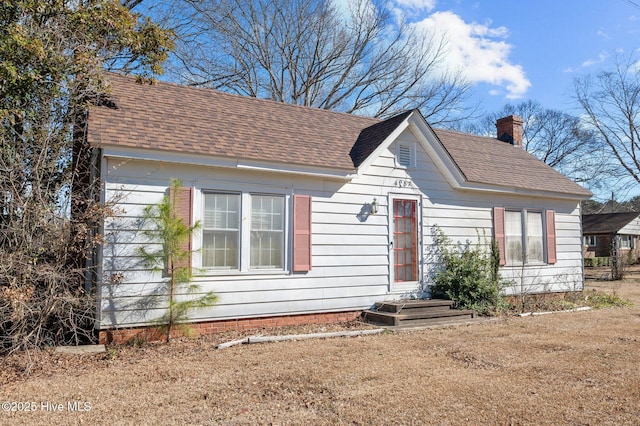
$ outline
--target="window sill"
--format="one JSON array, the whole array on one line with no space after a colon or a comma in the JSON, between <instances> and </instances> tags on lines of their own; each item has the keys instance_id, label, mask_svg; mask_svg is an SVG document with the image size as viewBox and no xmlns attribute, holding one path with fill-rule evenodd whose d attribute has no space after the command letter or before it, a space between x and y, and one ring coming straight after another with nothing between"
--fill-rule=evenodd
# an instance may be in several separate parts
<instances>
[{"instance_id":1,"label":"window sill","mask_svg":"<svg viewBox=\"0 0 640 426\"><path fill-rule=\"evenodd\" d=\"M512 263L504 265L504 267L514 268L517 267L527 267L546 266L550 264L543 262L528 262L530 263L525 263L524 265L521 263Z\"/></svg>"},{"instance_id":2,"label":"window sill","mask_svg":"<svg viewBox=\"0 0 640 426\"><path fill-rule=\"evenodd\" d=\"M195 271L193 275L196 277L236 277L259 276L286 276L291 274L288 270L251 270L247 271L231 270L222 270L206 269L202 269L198 271Z\"/></svg>"}]
</instances>

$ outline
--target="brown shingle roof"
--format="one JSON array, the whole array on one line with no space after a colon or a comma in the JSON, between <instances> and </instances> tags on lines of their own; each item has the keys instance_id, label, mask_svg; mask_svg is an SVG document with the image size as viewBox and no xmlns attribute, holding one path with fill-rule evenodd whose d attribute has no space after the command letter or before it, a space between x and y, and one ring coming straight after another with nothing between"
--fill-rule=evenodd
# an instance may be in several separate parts
<instances>
[{"instance_id":1,"label":"brown shingle roof","mask_svg":"<svg viewBox=\"0 0 640 426\"><path fill-rule=\"evenodd\" d=\"M438 137L469 182L518 188L532 190L538 190L591 197L591 193L530 154L524 150L494 138L472 135L452 131L435 129Z\"/></svg>"},{"instance_id":2,"label":"brown shingle roof","mask_svg":"<svg viewBox=\"0 0 640 426\"><path fill-rule=\"evenodd\" d=\"M384 121L347 114L228 94L208 89L190 87L161 82L151 86L136 83L134 78L111 74L113 107L93 107L89 115L89 141L93 146L110 145L137 148L149 148L173 152L183 152L237 159L277 162L336 169L353 170L372 153L411 112L409 111ZM577 195L588 197L590 193L521 149L495 139L442 130L435 130L437 136L469 182Z\"/></svg>"},{"instance_id":3,"label":"brown shingle roof","mask_svg":"<svg viewBox=\"0 0 640 426\"><path fill-rule=\"evenodd\" d=\"M638 212L630 212L626 213L616 213L598 214L582 215L582 220L583 234L614 233L616 233L640 215Z\"/></svg>"},{"instance_id":4,"label":"brown shingle roof","mask_svg":"<svg viewBox=\"0 0 640 426\"><path fill-rule=\"evenodd\" d=\"M349 153L361 130L380 121L375 119L229 94L212 90L159 82L151 86L138 84L133 78L110 73L112 97L117 109L102 107L92 109L89 115L89 142L93 145L114 145L137 148L151 148L168 151L193 153L238 159L262 160L339 169L355 169Z\"/></svg>"}]
</instances>

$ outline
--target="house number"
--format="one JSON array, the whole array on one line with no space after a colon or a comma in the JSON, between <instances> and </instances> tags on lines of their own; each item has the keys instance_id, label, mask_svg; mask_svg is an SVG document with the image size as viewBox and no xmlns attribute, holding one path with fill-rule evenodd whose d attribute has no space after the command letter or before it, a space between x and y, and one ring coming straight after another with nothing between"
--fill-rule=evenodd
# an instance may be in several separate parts
<instances>
[{"instance_id":1,"label":"house number","mask_svg":"<svg viewBox=\"0 0 640 426\"><path fill-rule=\"evenodd\" d=\"M395 186L397 187L404 188L411 187L411 181L409 180L400 180L400 179L395 181Z\"/></svg>"}]
</instances>

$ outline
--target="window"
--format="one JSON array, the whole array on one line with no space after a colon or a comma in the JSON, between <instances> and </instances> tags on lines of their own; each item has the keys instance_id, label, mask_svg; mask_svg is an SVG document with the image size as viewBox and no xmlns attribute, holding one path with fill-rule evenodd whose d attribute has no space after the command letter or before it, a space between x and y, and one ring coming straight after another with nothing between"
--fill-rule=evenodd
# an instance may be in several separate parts
<instances>
[{"instance_id":1,"label":"window","mask_svg":"<svg viewBox=\"0 0 640 426\"><path fill-rule=\"evenodd\" d=\"M415 145L413 144L402 143L398 143L397 148L397 164L404 167L415 167Z\"/></svg>"},{"instance_id":2,"label":"window","mask_svg":"<svg viewBox=\"0 0 640 426\"><path fill-rule=\"evenodd\" d=\"M597 236L593 235L587 235L583 237L583 244L590 247L594 247L597 246Z\"/></svg>"},{"instance_id":3,"label":"window","mask_svg":"<svg viewBox=\"0 0 640 426\"><path fill-rule=\"evenodd\" d=\"M522 241L522 223L521 221L522 217L521 212L511 211L505 211L505 229L506 251L506 255L507 263L521 263L522 261L523 248Z\"/></svg>"},{"instance_id":4,"label":"window","mask_svg":"<svg viewBox=\"0 0 640 426\"><path fill-rule=\"evenodd\" d=\"M621 235L620 238L620 248L626 249L630 249L633 248L633 243L631 235Z\"/></svg>"},{"instance_id":5,"label":"window","mask_svg":"<svg viewBox=\"0 0 640 426\"><path fill-rule=\"evenodd\" d=\"M284 270L286 266L286 226L287 220L286 197L282 195L239 193L225 193L203 192L202 239L201 255L203 268L211 270L243 271L256 270Z\"/></svg>"},{"instance_id":6,"label":"window","mask_svg":"<svg viewBox=\"0 0 640 426\"><path fill-rule=\"evenodd\" d=\"M250 265L251 269L283 269L284 229L284 199L280 196L270 196L259 195L251 197L251 210Z\"/></svg>"},{"instance_id":7,"label":"window","mask_svg":"<svg viewBox=\"0 0 640 426\"><path fill-rule=\"evenodd\" d=\"M527 250L527 261L530 262L544 263L543 234L543 227L542 212L526 212L527 222L526 230L527 240L526 248Z\"/></svg>"},{"instance_id":8,"label":"window","mask_svg":"<svg viewBox=\"0 0 640 426\"><path fill-rule=\"evenodd\" d=\"M495 236L501 252L501 264L523 264L523 257L525 263L545 263L545 236L546 238L547 263L555 263L555 216L553 211L547 211L546 222L546 236L545 232L545 223L543 217L543 212L523 210L506 210L502 208L494 208L494 222Z\"/></svg>"},{"instance_id":9,"label":"window","mask_svg":"<svg viewBox=\"0 0 640 426\"><path fill-rule=\"evenodd\" d=\"M202 266L217 269L239 269L240 225L240 194L215 194L207 193L204 198Z\"/></svg>"}]
</instances>

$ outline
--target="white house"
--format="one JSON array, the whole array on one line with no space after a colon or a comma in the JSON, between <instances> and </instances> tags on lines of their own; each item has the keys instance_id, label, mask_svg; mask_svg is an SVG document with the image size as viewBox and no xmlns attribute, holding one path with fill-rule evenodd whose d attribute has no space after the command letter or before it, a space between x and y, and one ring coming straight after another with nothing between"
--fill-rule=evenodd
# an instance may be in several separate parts
<instances>
[{"instance_id":1,"label":"white house","mask_svg":"<svg viewBox=\"0 0 640 426\"><path fill-rule=\"evenodd\" d=\"M501 275L514 282L508 293L582 289L584 275L579 202L592 194L520 149L522 122L512 116L498 121L498 132L502 140L431 128L418 110L408 111L385 121L165 83L143 85L128 77L112 74L112 103L90 110L87 135L90 145L98 150L98 166L103 187L102 200L116 203L116 216L104 222L105 243L98 249L98 325L103 338L109 330L146 325L162 313L162 304L147 303L151 297L164 298L158 292L163 275L145 268L137 254L140 246L159 243L143 239L140 219L145 206L162 201L172 178L180 179L185 188L181 205L186 220L202 224L192 239L192 266L202 290L218 293L218 305L192 313L193 320L212 330L240 324L276 324L279 317L297 321L352 317L378 301L401 298L421 290L434 265L429 262L432 228L437 225L455 242L477 241L478 236L495 237L501 250Z\"/></svg>"}]
</instances>

